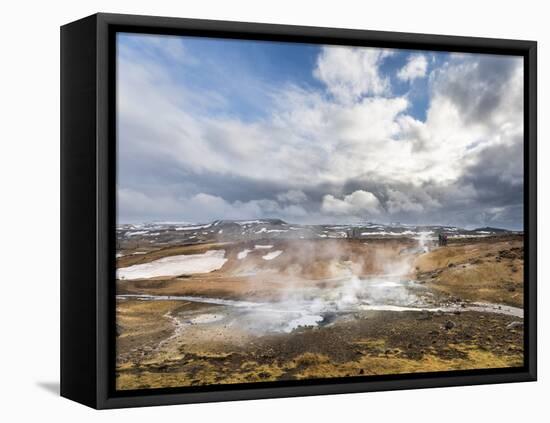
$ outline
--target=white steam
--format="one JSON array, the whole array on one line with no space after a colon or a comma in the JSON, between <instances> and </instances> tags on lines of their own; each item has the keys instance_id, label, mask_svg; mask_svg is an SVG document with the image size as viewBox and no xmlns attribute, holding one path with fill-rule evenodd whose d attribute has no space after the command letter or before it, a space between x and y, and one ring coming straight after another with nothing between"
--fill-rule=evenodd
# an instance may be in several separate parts
<instances>
[{"instance_id":1,"label":"white steam","mask_svg":"<svg viewBox=\"0 0 550 423\"><path fill-rule=\"evenodd\" d=\"M326 325L340 318L352 318L356 313L368 310L413 310L431 307L426 289L412 280L414 258L420 253L428 251L431 246L430 232L420 234L414 245L391 242L374 248L365 247L362 243L301 243L299 248L285 253L281 250L265 251L272 249L274 245L255 245L255 250L263 250L260 261L269 267L259 266L250 249L243 249L237 256L239 267L235 272L248 271L250 288L247 292L252 292L269 282L267 297L254 301L249 298L245 301L211 298L180 297L189 301L195 301L213 305L213 311L202 310L203 315L197 316L191 311L183 313L176 318L191 324L219 325L220 330L239 330L254 335L276 332L290 332L302 327Z\"/></svg>"}]
</instances>

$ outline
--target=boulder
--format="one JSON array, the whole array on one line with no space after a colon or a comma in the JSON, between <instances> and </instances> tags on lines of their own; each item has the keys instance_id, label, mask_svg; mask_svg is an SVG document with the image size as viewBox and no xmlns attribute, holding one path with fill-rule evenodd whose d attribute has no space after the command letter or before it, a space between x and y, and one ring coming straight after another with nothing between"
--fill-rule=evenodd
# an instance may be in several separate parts
<instances>
[{"instance_id":1,"label":"boulder","mask_svg":"<svg viewBox=\"0 0 550 423\"><path fill-rule=\"evenodd\" d=\"M446 330L448 330L453 329L456 325L453 321L449 320L445 323L445 325L444 326Z\"/></svg>"},{"instance_id":2,"label":"boulder","mask_svg":"<svg viewBox=\"0 0 550 423\"><path fill-rule=\"evenodd\" d=\"M509 330L518 328L523 327L523 323L518 321L514 321L507 325L506 328L507 329Z\"/></svg>"}]
</instances>

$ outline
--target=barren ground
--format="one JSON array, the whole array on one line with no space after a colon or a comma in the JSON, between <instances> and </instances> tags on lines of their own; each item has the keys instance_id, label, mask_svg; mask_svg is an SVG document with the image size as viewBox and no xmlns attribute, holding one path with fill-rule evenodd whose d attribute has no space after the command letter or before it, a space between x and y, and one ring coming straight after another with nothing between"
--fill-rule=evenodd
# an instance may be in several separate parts
<instances>
[{"instance_id":1,"label":"barren ground","mask_svg":"<svg viewBox=\"0 0 550 423\"><path fill-rule=\"evenodd\" d=\"M117 280L117 390L348 376L356 376L522 366L523 359L523 318L518 314L523 306L523 237L505 236L451 241L447 247L432 247L429 252L418 249L417 241L405 238L362 241L341 239L224 243L171 247L145 254L127 256L118 259L118 268L152 262L163 257L202 253L214 249L223 249L228 260L220 269L210 273L137 280ZM276 259L268 260L263 258L268 251L283 251ZM492 303L491 309L475 308L475 303ZM251 250L245 259L239 259L237 255L245 249ZM272 246L263 250L254 247L263 243ZM379 307L385 300L390 307Z\"/></svg>"}]
</instances>

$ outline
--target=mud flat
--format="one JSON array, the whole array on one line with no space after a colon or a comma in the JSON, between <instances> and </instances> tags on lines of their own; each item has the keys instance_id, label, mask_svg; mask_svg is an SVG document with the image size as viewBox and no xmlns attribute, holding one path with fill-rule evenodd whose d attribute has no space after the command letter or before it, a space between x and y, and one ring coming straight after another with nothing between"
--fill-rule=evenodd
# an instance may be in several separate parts
<instances>
[{"instance_id":1,"label":"mud flat","mask_svg":"<svg viewBox=\"0 0 550 423\"><path fill-rule=\"evenodd\" d=\"M521 235L450 240L448 247L438 247L431 241L408 238L378 239L261 240L167 247L140 254L129 254L118 259L119 274L131 277L117 280L117 390L137 389L349 376L361 376L522 366L523 360L523 240ZM162 268L171 256L169 274L162 276ZM186 274L173 275L173 268L188 270ZM178 262L178 256L194 256Z\"/></svg>"}]
</instances>

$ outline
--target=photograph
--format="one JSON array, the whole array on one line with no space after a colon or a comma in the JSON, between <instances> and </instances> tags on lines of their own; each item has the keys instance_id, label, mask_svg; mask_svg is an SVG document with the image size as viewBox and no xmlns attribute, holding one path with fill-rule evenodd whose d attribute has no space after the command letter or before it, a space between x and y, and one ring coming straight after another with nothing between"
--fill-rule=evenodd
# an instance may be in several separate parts
<instances>
[{"instance_id":1,"label":"photograph","mask_svg":"<svg viewBox=\"0 0 550 423\"><path fill-rule=\"evenodd\" d=\"M494 369L521 369L525 363L524 310L524 209L525 67L522 55L392 48L116 31L115 38L116 216L113 278L115 391L346 379L362 381L383 377Z\"/></svg>"}]
</instances>

